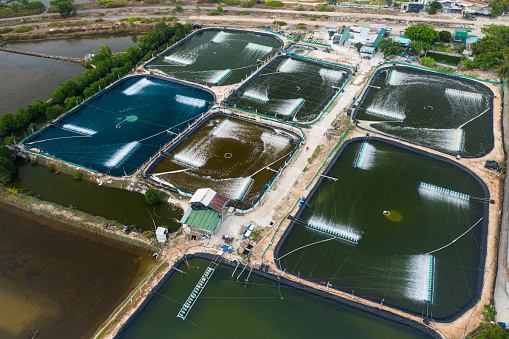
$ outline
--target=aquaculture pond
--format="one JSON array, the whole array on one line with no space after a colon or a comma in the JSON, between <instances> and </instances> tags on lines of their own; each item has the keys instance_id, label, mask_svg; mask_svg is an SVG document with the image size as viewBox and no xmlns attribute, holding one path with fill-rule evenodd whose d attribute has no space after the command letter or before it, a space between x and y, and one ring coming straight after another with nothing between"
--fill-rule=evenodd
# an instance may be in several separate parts
<instances>
[{"instance_id":1,"label":"aquaculture pond","mask_svg":"<svg viewBox=\"0 0 509 339\"><path fill-rule=\"evenodd\" d=\"M200 31L151 62L145 68L181 79L209 85L230 85L240 82L253 72L267 59L275 54L282 46L282 42L273 35L244 31L222 30L211 29Z\"/></svg>"},{"instance_id":2,"label":"aquaculture pond","mask_svg":"<svg viewBox=\"0 0 509 339\"><path fill-rule=\"evenodd\" d=\"M39 165L34 166L23 160L18 159L16 163L18 171L11 185L19 189L26 189L26 192L32 192L41 199L65 206L72 206L87 213L123 223L129 225L133 225L144 230L154 230L154 223L158 226L166 225L171 233L176 231L182 226L179 222L183 214L182 209L175 205L162 202L154 206L149 206L146 202L143 194L104 186L100 186L96 183L83 180L77 181L69 174L50 172L46 166Z\"/></svg>"},{"instance_id":3,"label":"aquaculture pond","mask_svg":"<svg viewBox=\"0 0 509 339\"><path fill-rule=\"evenodd\" d=\"M81 58L90 53L100 50L100 44L104 44L109 46L113 52L123 52L125 48L138 45L138 39L143 34L118 34L120 35L97 36L63 39L39 40L33 41L20 41L5 43L4 47L39 53L60 56Z\"/></svg>"},{"instance_id":4,"label":"aquaculture pond","mask_svg":"<svg viewBox=\"0 0 509 339\"><path fill-rule=\"evenodd\" d=\"M492 122L490 117L493 109L493 93L485 86L469 80L408 68L396 67L396 69L384 68L377 73L362 103L355 113L355 119L359 120L358 125L364 128L431 148L452 155L460 154L467 157L475 157L484 155L492 149L493 145Z\"/></svg>"},{"instance_id":5,"label":"aquaculture pond","mask_svg":"<svg viewBox=\"0 0 509 339\"><path fill-rule=\"evenodd\" d=\"M176 274L169 279L154 296L143 310L126 329L117 335L117 338L167 338L168 334L180 338L210 338L214 337L229 338L238 337L240 333L243 338L328 338L431 338L425 334L411 328L401 326L350 308L336 302L316 296L258 276L253 273L249 278L249 284L244 281L247 273L237 282L236 277L239 272L232 279L233 267L220 265L213 273L195 304L184 321L176 316L210 262L202 259L189 260L189 267L181 264L180 269L188 274Z\"/></svg>"},{"instance_id":6,"label":"aquaculture pond","mask_svg":"<svg viewBox=\"0 0 509 339\"><path fill-rule=\"evenodd\" d=\"M373 139L365 143L358 140L347 144L324 175L338 180L322 179L315 187L286 233L286 238L278 244L275 256L283 268L293 273L352 293L399 307L417 314L442 319L453 317L463 312L466 305L479 296L484 266L488 217L487 188L463 169L439 159Z\"/></svg>"},{"instance_id":7,"label":"aquaculture pond","mask_svg":"<svg viewBox=\"0 0 509 339\"><path fill-rule=\"evenodd\" d=\"M212 117L175 148L168 156L164 158L151 170L152 178L157 181L173 185L186 192L194 192L200 188L211 188L221 194L235 201L233 205L240 208L250 207L254 204L280 168L290 157L296 148L300 138L292 133L243 120L220 115Z\"/></svg>"},{"instance_id":8,"label":"aquaculture pond","mask_svg":"<svg viewBox=\"0 0 509 339\"><path fill-rule=\"evenodd\" d=\"M154 265L155 261L148 251L103 237L99 237L93 233L37 215L3 203L0 206L0 301L0 338L90 338L97 329L150 269Z\"/></svg>"},{"instance_id":9,"label":"aquaculture pond","mask_svg":"<svg viewBox=\"0 0 509 339\"><path fill-rule=\"evenodd\" d=\"M288 57L279 57L265 68L250 82L243 86L229 98L230 106L267 115L275 116L281 119L298 121L303 122L310 121L316 118L320 112L345 83L349 77L350 71L345 68L338 67L325 64Z\"/></svg>"},{"instance_id":10,"label":"aquaculture pond","mask_svg":"<svg viewBox=\"0 0 509 339\"><path fill-rule=\"evenodd\" d=\"M0 98L0 115L9 112L14 114L16 109L21 108L26 109L28 105L37 99L45 101L49 99L51 94L59 87L59 83L65 82L70 79L76 74L80 74L86 70L80 64L69 62L9 53L0 51L0 79L4 80L1 85Z\"/></svg>"},{"instance_id":11,"label":"aquaculture pond","mask_svg":"<svg viewBox=\"0 0 509 339\"><path fill-rule=\"evenodd\" d=\"M151 156L162 146L187 127L190 122L209 109L213 105L215 98L211 92L152 76L134 76L126 78L80 105L70 113L24 141L26 148L36 152L40 152L113 176L122 176L132 174Z\"/></svg>"},{"instance_id":12,"label":"aquaculture pond","mask_svg":"<svg viewBox=\"0 0 509 339\"><path fill-rule=\"evenodd\" d=\"M440 53L436 53L428 51L426 54L426 57L429 57L435 60L436 62L437 63L453 67L457 67L460 61L461 61L461 57L457 56L454 56Z\"/></svg>"}]
</instances>

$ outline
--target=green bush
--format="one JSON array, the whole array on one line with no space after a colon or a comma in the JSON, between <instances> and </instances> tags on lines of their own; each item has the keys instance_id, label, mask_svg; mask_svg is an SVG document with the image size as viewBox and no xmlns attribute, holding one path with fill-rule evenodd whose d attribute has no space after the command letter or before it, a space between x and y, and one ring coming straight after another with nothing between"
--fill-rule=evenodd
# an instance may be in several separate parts
<instances>
[{"instance_id":1,"label":"green bush","mask_svg":"<svg viewBox=\"0 0 509 339\"><path fill-rule=\"evenodd\" d=\"M235 6L239 4L240 3L236 0L222 0L222 3L225 5L231 6Z\"/></svg>"},{"instance_id":2,"label":"green bush","mask_svg":"<svg viewBox=\"0 0 509 339\"><path fill-rule=\"evenodd\" d=\"M160 202L160 196L158 191L152 188L149 188L145 193L145 198L146 202L150 205L155 205Z\"/></svg>"},{"instance_id":3,"label":"green bush","mask_svg":"<svg viewBox=\"0 0 509 339\"><path fill-rule=\"evenodd\" d=\"M222 13L224 13L225 12L221 6L217 6L217 12Z\"/></svg>"},{"instance_id":4,"label":"green bush","mask_svg":"<svg viewBox=\"0 0 509 339\"><path fill-rule=\"evenodd\" d=\"M240 10L239 15L250 15L249 11L241 11Z\"/></svg>"},{"instance_id":5,"label":"green bush","mask_svg":"<svg viewBox=\"0 0 509 339\"><path fill-rule=\"evenodd\" d=\"M81 172L80 172L76 170L73 175L75 180L80 180L82 179L82 175Z\"/></svg>"},{"instance_id":6,"label":"green bush","mask_svg":"<svg viewBox=\"0 0 509 339\"><path fill-rule=\"evenodd\" d=\"M335 11L335 8L333 7L326 7L326 6L322 4L322 5L317 6L316 8L318 11L331 12Z\"/></svg>"},{"instance_id":7,"label":"green bush","mask_svg":"<svg viewBox=\"0 0 509 339\"><path fill-rule=\"evenodd\" d=\"M144 237L150 240L155 238L155 233L152 231L144 231L142 234Z\"/></svg>"},{"instance_id":8,"label":"green bush","mask_svg":"<svg viewBox=\"0 0 509 339\"><path fill-rule=\"evenodd\" d=\"M212 16L216 16L222 14L217 11L210 11L206 13L208 14L206 15Z\"/></svg>"},{"instance_id":9,"label":"green bush","mask_svg":"<svg viewBox=\"0 0 509 339\"><path fill-rule=\"evenodd\" d=\"M434 67L436 63L434 59L430 57L422 57L420 60L422 64L428 67Z\"/></svg>"},{"instance_id":10,"label":"green bush","mask_svg":"<svg viewBox=\"0 0 509 339\"><path fill-rule=\"evenodd\" d=\"M177 5L170 11L173 13L178 12L182 12L183 10L182 6L178 5Z\"/></svg>"},{"instance_id":11,"label":"green bush","mask_svg":"<svg viewBox=\"0 0 509 339\"><path fill-rule=\"evenodd\" d=\"M297 29L302 30L306 30L307 28L307 26L303 23L299 23L296 27Z\"/></svg>"},{"instance_id":12,"label":"green bush","mask_svg":"<svg viewBox=\"0 0 509 339\"><path fill-rule=\"evenodd\" d=\"M273 24L276 25L282 26L286 26L287 23L283 21L273 21Z\"/></svg>"},{"instance_id":13,"label":"green bush","mask_svg":"<svg viewBox=\"0 0 509 339\"><path fill-rule=\"evenodd\" d=\"M9 27L4 27L6 28L0 28L0 34L2 34L9 33L13 31L13 28Z\"/></svg>"},{"instance_id":14,"label":"green bush","mask_svg":"<svg viewBox=\"0 0 509 339\"><path fill-rule=\"evenodd\" d=\"M266 5L270 7L283 7L284 5L284 3L280 1L275 1L274 0L266 2Z\"/></svg>"},{"instance_id":15,"label":"green bush","mask_svg":"<svg viewBox=\"0 0 509 339\"><path fill-rule=\"evenodd\" d=\"M56 167L55 166L55 165L51 163L51 164L48 165L48 170L50 171L54 171Z\"/></svg>"}]
</instances>

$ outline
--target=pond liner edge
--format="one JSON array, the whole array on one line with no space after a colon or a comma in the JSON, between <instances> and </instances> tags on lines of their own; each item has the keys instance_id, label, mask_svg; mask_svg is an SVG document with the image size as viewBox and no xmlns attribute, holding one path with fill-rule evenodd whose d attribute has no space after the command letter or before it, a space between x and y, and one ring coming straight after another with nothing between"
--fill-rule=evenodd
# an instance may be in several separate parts
<instances>
[{"instance_id":1,"label":"pond liner edge","mask_svg":"<svg viewBox=\"0 0 509 339\"><path fill-rule=\"evenodd\" d=\"M246 118L222 112L211 113L192 129L183 136L165 152L169 154L177 147L187 140L193 133L211 119L220 116L224 116L231 119L235 119L243 121L268 128L280 130L290 134L297 138L297 144L291 153L287 157L278 169L278 172L282 169L298 150L301 144L302 138L294 132L283 128L269 125L262 122L252 121ZM162 154L157 157L147 169L145 173L147 177L153 169L165 158L169 156ZM257 204L258 200L263 196L264 192L268 190L268 188L264 188L260 193L258 198L253 204L244 208L237 208L235 209L242 212L248 210ZM270 182L269 189L279 173L274 173L274 174L268 182ZM163 186L164 188L174 192L180 190L184 192L184 191L177 187L177 190L174 189L168 186ZM186 192L187 193L194 194L191 192Z\"/></svg>"},{"instance_id":2,"label":"pond liner edge","mask_svg":"<svg viewBox=\"0 0 509 339\"><path fill-rule=\"evenodd\" d=\"M294 281L281 277L266 273L259 269L253 268L252 272L256 275L270 280L274 282L279 282L290 287L309 294L315 295L324 299L331 300L344 306L393 324L399 325L405 328L409 328L422 334L426 334L432 338L441 339L441 335L429 327L414 321L384 310L375 308L338 296L330 294L324 291L314 289ZM121 339L126 332L147 306L158 292L178 270L170 269L154 288L151 290L145 299L114 336L113 339ZM218 256L211 253L200 253L186 254L171 266L178 268L190 259L201 259L214 260ZM220 265L232 267L236 266L232 261L225 259L220 261ZM243 269L246 266L241 264L238 266Z\"/></svg>"},{"instance_id":3,"label":"pond liner edge","mask_svg":"<svg viewBox=\"0 0 509 339\"><path fill-rule=\"evenodd\" d=\"M457 311L451 315L446 317L432 317L433 321L440 323L448 323L456 320L473 307L481 299L484 279L484 272L486 264L488 231L489 225L489 203L484 203L482 212L483 218L481 223L480 246L480 251L479 264L477 270L477 275L475 292L470 300ZM490 199L490 193L488 187L480 177L468 168L462 164L457 163L452 160L445 157L390 140L378 137L370 137L370 140L378 141L429 157L436 160L443 161L457 167L473 177L480 185L483 191L485 198ZM277 267L282 271L286 269L289 272L294 273L284 267L275 259L279 257L279 252L288 235L289 235L295 224L295 220L292 220L278 242L274 250L274 260ZM330 171L340 156L345 147L351 143L365 140L365 137L358 137L346 141L340 148L323 173L325 175ZM394 309L419 317L423 316L416 312L388 303L384 303ZM321 176L316 183L305 199L308 200L315 192L325 177ZM381 301L364 296L354 294L359 298L376 303ZM301 276L301 279L306 280L323 286L327 286L322 282ZM301 214L304 208L300 208L295 214L294 219L298 218ZM351 292L335 286L332 288L347 293Z\"/></svg>"},{"instance_id":4,"label":"pond liner edge","mask_svg":"<svg viewBox=\"0 0 509 339\"><path fill-rule=\"evenodd\" d=\"M312 125L318 121L317 119L323 111L335 97L344 87L348 82L353 72L349 69L339 65L332 65L320 60L313 60L294 55L282 55L277 56L276 58L253 74L249 79L240 86L222 102L231 109L241 109L231 106L231 100L255 80L259 77L274 63L281 59L288 58L304 62L308 62L330 67L334 69L339 69L346 72L348 76L341 85L341 88L331 94L317 112L312 119L305 121L299 121L295 122L291 121L281 121L288 124L295 123L299 125ZM241 110L244 112L255 114L272 119L275 118L280 119L273 115L267 115L253 111Z\"/></svg>"},{"instance_id":5,"label":"pond liner edge","mask_svg":"<svg viewBox=\"0 0 509 339\"><path fill-rule=\"evenodd\" d=\"M217 99L215 92L208 88L198 85L200 84L190 83L174 78L170 78L153 73L149 74L137 74L131 75L121 78L95 94L53 121L54 123L61 122L73 114L82 109L82 105L92 100L96 100L113 88L126 81L133 78L156 78L160 80L170 82L204 91L212 95L215 103ZM118 176L102 172L80 164L76 164L72 162L49 154L45 152L35 152L25 147L25 151L37 155L45 156L62 162L69 166L82 168L85 170L110 176L116 178L122 178L126 176ZM26 142L36 137L51 126L48 122L47 124L21 141L24 147ZM131 176L137 172L153 156L160 150L157 150L137 167L136 169L126 175ZM208 109L202 114L205 114L211 110L214 105L210 104ZM197 120L200 116L200 114L193 119L193 122Z\"/></svg>"},{"instance_id":6,"label":"pond liner edge","mask_svg":"<svg viewBox=\"0 0 509 339\"><path fill-rule=\"evenodd\" d=\"M395 66L388 66L380 68L372 75L367 87L360 98L357 98L357 106L352 114L352 119L358 128L364 131L375 133L391 138L398 139L398 138L382 132L370 130L359 126L356 121L356 116L374 82L375 82L382 71L397 69L403 69L415 71L457 80L461 80L478 85L485 89L491 94L490 99L489 119L490 121L490 133L489 138L490 142L489 147L483 154L476 156L461 156L470 159L476 159L481 158L489 154L494 148L494 123L493 118L494 104L493 100L495 95L491 89L479 80L461 77L450 74L445 74L402 65L397 65ZM448 155L456 155L448 153L401 138L398 140L404 141L417 146L429 148L441 153Z\"/></svg>"}]
</instances>

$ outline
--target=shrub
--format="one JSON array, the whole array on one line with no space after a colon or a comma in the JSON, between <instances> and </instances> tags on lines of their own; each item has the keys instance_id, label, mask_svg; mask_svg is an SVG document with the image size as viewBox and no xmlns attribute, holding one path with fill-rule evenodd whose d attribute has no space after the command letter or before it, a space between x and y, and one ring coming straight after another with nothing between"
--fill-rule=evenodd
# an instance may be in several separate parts
<instances>
[{"instance_id":1,"label":"shrub","mask_svg":"<svg viewBox=\"0 0 509 339\"><path fill-rule=\"evenodd\" d=\"M307 27L304 23L300 23L295 27L298 29L302 30L306 30L307 28Z\"/></svg>"},{"instance_id":2,"label":"shrub","mask_svg":"<svg viewBox=\"0 0 509 339\"><path fill-rule=\"evenodd\" d=\"M145 193L145 198L146 202L150 205L154 205L160 202L160 196L158 191L152 188L149 188Z\"/></svg>"},{"instance_id":3,"label":"shrub","mask_svg":"<svg viewBox=\"0 0 509 339\"><path fill-rule=\"evenodd\" d=\"M37 165L37 158L33 157L35 158L30 158L29 162L31 166L32 165L33 166Z\"/></svg>"},{"instance_id":4,"label":"shrub","mask_svg":"<svg viewBox=\"0 0 509 339\"><path fill-rule=\"evenodd\" d=\"M0 30L0 34L3 34L8 33L13 31L13 28L9 27L4 27L6 28L1 28Z\"/></svg>"},{"instance_id":5,"label":"shrub","mask_svg":"<svg viewBox=\"0 0 509 339\"><path fill-rule=\"evenodd\" d=\"M322 11L329 12L335 11L335 8L333 7L326 7L326 6L322 4L322 5L317 6L316 8L318 11Z\"/></svg>"},{"instance_id":6,"label":"shrub","mask_svg":"<svg viewBox=\"0 0 509 339\"><path fill-rule=\"evenodd\" d=\"M212 16L216 16L222 14L217 11L210 11L206 13L208 14L206 15Z\"/></svg>"},{"instance_id":7,"label":"shrub","mask_svg":"<svg viewBox=\"0 0 509 339\"><path fill-rule=\"evenodd\" d=\"M150 239L154 239L155 237L155 233L152 231L145 231L141 234L145 237L150 240Z\"/></svg>"},{"instance_id":8,"label":"shrub","mask_svg":"<svg viewBox=\"0 0 509 339\"><path fill-rule=\"evenodd\" d=\"M182 12L183 10L182 6L178 5L177 5L170 11L173 13L178 12Z\"/></svg>"},{"instance_id":9,"label":"shrub","mask_svg":"<svg viewBox=\"0 0 509 339\"><path fill-rule=\"evenodd\" d=\"M240 10L239 15L248 15L251 14L247 11L241 11Z\"/></svg>"},{"instance_id":10,"label":"shrub","mask_svg":"<svg viewBox=\"0 0 509 339\"><path fill-rule=\"evenodd\" d=\"M286 26L287 23L283 21L273 21L273 24L276 25L282 26Z\"/></svg>"},{"instance_id":11,"label":"shrub","mask_svg":"<svg viewBox=\"0 0 509 339\"><path fill-rule=\"evenodd\" d=\"M58 106L50 106L52 107L48 107L45 113L48 120L52 120L56 118L65 111L62 107Z\"/></svg>"},{"instance_id":12,"label":"shrub","mask_svg":"<svg viewBox=\"0 0 509 339\"><path fill-rule=\"evenodd\" d=\"M54 171L56 167L55 166L54 164L49 164L48 167L49 172L50 171Z\"/></svg>"},{"instance_id":13,"label":"shrub","mask_svg":"<svg viewBox=\"0 0 509 339\"><path fill-rule=\"evenodd\" d=\"M280 1L276 1L272 0L274 1L268 1L266 4L267 6L272 7L283 7L284 5L284 3Z\"/></svg>"},{"instance_id":14,"label":"shrub","mask_svg":"<svg viewBox=\"0 0 509 339\"><path fill-rule=\"evenodd\" d=\"M222 13L224 13L224 11L222 7L218 6L217 7L217 12Z\"/></svg>"},{"instance_id":15,"label":"shrub","mask_svg":"<svg viewBox=\"0 0 509 339\"><path fill-rule=\"evenodd\" d=\"M80 180L82 179L82 175L80 171L76 170L73 175L75 180Z\"/></svg>"},{"instance_id":16,"label":"shrub","mask_svg":"<svg viewBox=\"0 0 509 339\"><path fill-rule=\"evenodd\" d=\"M433 58L429 57L422 57L420 60L422 64L428 67L434 67L436 62L435 61Z\"/></svg>"},{"instance_id":17,"label":"shrub","mask_svg":"<svg viewBox=\"0 0 509 339\"><path fill-rule=\"evenodd\" d=\"M240 3L236 0L222 0L222 3L225 5L231 6L235 6L239 4Z\"/></svg>"}]
</instances>

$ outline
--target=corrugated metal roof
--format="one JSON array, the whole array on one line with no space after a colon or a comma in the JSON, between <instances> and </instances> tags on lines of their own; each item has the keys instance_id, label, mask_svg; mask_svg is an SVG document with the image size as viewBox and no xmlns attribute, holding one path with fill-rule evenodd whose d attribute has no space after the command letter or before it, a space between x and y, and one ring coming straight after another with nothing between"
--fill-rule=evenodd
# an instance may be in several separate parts
<instances>
[{"instance_id":1,"label":"corrugated metal roof","mask_svg":"<svg viewBox=\"0 0 509 339\"><path fill-rule=\"evenodd\" d=\"M205 210L192 210L184 224L203 230L211 232L215 231L220 221L219 212L215 210L211 209Z\"/></svg>"}]
</instances>

